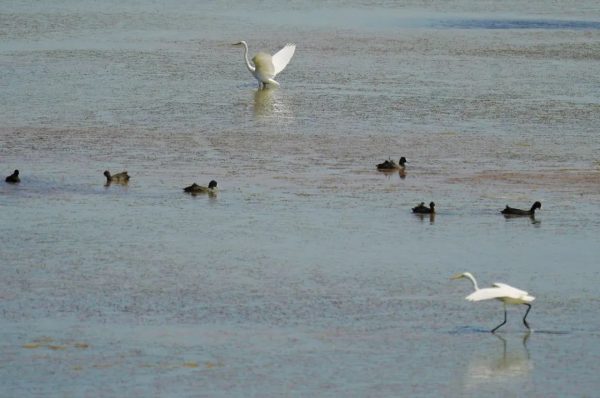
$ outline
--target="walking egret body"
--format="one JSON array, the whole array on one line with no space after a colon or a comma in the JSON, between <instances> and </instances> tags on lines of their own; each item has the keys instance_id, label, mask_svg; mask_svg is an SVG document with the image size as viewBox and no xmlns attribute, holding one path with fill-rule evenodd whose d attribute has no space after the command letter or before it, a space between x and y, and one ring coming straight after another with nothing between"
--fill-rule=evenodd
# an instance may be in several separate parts
<instances>
[{"instance_id":1,"label":"walking egret body","mask_svg":"<svg viewBox=\"0 0 600 398\"><path fill-rule=\"evenodd\" d=\"M466 300L471 301L480 301L490 299L496 299L503 302L504 306L504 321L493 329L490 331L493 333L506 323L506 304L512 304L517 305L522 304L528 307L528 308L523 318L523 323L529 330L530 328L528 324L526 318L531 308L531 303L535 298L524 291L503 283L492 283L493 287L480 289L475 279L472 274L468 272L465 272L451 277L451 279L458 279L465 278L470 280L473 284L475 290L476 291L466 297Z\"/></svg>"},{"instance_id":2,"label":"walking egret body","mask_svg":"<svg viewBox=\"0 0 600 398\"><path fill-rule=\"evenodd\" d=\"M294 54L296 46L293 44L288 43L283 48L273 55L262 52L257 53L252 59L253 64L251 64L248 58L248 46L245 40L232 45L244 47L244 57L247 68L257 80L259 84L259 88L264 88L268 83L278 87L281 85L273 78L278 74L287 66Z\"/></svg>"}]
</instances>

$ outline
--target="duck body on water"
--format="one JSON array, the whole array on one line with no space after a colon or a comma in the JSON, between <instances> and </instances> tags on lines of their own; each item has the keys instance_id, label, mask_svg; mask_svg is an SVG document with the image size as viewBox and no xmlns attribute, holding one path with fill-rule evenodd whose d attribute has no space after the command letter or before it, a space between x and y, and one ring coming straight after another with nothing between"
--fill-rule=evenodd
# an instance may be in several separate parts
<instances>
[{"instance_id":1,"label":"duck body on water","mask_svg":"<svg viewBox=\"0 0 600 398\"><path fill-rule=\"evenodd\" d=\"M501 214L511 216L534 216L535 214L535 210L537 209L541 209L541 204L539 201L535 201L530 209L531 210L524 210L520 209L512 208L507 205L505 209L501 211Z\"/></svg>"},{"instance_id":2,"label":"duck body on water","mask_svg":"<svg viewBox=\"0 0 600 398\"><path fill-rule=\"evenodd\" d=\"M379 171L383 171L404 170L405 168L405 163L407 162L405 157L401 157L398 163L396 164L391 158L381 163L376 166Z\"/></svg>"},{"instance_id":3,"label":"duck body on water","mask_svg":"<svg viewBox=\"0 0 600 398\"><path fill-rule=\"evenodd\" d=\"M412 212L416 214L434 214L435 212L435 204L434 202L430 202L429 207L425 206L424 202L422 202L417 206L413 208L412 207Z\"/></svg>"},{"instance_id":4,"label":"duck body on water","mask_svg":"<svg viewBox=\"0 0 600 398\"><path fill-rule=\"evenodd\" d=\"M112 175L110 173L107 169L104 173L103 173L107 180L106 184L115 183L124 184L128 183L130 177L126 171Z\"/></svg>"},{"instance_id":5,"label":"duck body on water","mask_svg":"<svg viewBox=\"0 0 600 398\"><path fill-rule=\"evenodd\" d=\"M14 170L13 174L10 175L5 178L5 182L14 184L20 182L19 174L19 170Z\"/></svg>"},{"instance_id":6,"label":"duck body on water","mask_svg":"<svg viewBox=\"0 0 600 398\"><path fill-rule=\"evenodd\" d=\"M207 194L215 194L217 191L217 183L215 180L211 180L208 185L209 186L202 186L195 183L183 189L185 193L190 193L193 195L206 193Z\"/></svg>"}]
</instances>

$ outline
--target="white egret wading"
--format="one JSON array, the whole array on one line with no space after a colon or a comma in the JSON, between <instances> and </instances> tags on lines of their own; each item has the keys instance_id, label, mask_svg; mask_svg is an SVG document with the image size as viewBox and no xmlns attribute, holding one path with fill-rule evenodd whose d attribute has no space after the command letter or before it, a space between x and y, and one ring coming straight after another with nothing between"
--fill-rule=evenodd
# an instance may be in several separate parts
<instances>
[{"instance_id":1,"label":"white egret wading","mask_svg":"<svg viewBox=\"0 0 600 398\"><path fill-rule=\"evenodd\" d=\"M512 304L517 305L522 304L528 307L523 318L523 322L526 327L530 329L529 325L526 320L526 318L531 308L531 303L535 298L524 291L503 283L492 283L493 287L480 289L475 279L472 274L468 272L465 272L451 277L451 279L458 279L465 278L470 280L473 284L475 290L476 291L466 297L466 300L471 301L480 301L490 299L496 299L503 302L504 306L504 321L493 329L490 331L493 333L507 322L506 304Z\"/></svg>"},{"instance_id":2,"label":"white egret wading","mask_svg":"<svg viewBox=\"0 0 600 398\"><path fill-rule=\"evenodd\" d=\"M266 53L262 52L257 53L252 59L253 64L251 64L248 58L248 44L244 41L233 44L235 46L244 46L244 57L247 68L257 80L259 84L259 88L265 88L268 83L278 87L281 85L273 78L278 74L287 66L295 52L296 44L287 44L280 50L272 56Z\"/></svg>"}]
</instances>

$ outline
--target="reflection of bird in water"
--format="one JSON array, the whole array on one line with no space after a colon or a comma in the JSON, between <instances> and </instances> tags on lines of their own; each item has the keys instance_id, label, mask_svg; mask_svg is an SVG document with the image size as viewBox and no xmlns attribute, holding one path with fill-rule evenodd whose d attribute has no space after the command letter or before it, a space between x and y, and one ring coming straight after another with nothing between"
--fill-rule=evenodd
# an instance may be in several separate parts
<instances>
[{"instance_id":1,"label":"reflection of bird in water","mask_svg":"<svg viewBox=\"0 0 600 398\"><path fill-rule=\"evenodd\" d=\"M290 61L295 51L295 44L286 44L283 48L273 55L262 52L257 53L252 59L253 64L251 64L248 58L248 44L244 41L233 44L237 46L240 45L244 47L244 57L247 68L257 80L259 84L259 88L264 88L268 85L273 85L279 87L280 84L273 78L284 69Z\"/></svg>"},{"instance_id":2,"label":"reflection of bird in water","mask_svg":"<svg viewBox=\"0 0 600 398\"><path fill-rule=\"evenodd\" d=\"M522 304L528 307L523 318L523 323L529 330L530 328L528 324L526 318L531 308L531 303L535 298L524 291L503 283L493 283L491 288L486 288L480 289L475 279L472 274L468 272L465 272L451 277L451 279L458 279L465 278L470 280L473 284L475 292L466 297L466 300L471 301L480 301L490 299L496 299L503 302L504 306L504 321L493 329L490 331L493 333L499 328L506 323L506 305L511 304L515 305Z\"/></svg>"},{"instance_id":3,"label":"reflection of bird in water","mask_svg":"<svg viewBox=\"0 0 600 398\"><path fill-rule=\"evenodd\" d=\"M260 117L269 117L273 116L277 118L277 123L284 123L294 118L293 109L286 101L286 96L281 94L283 93L278 90L260 89L253 92L253 111L255 116Z\"/></svg>"},{"instance_id":4,"label":"reflection of bird in water","mask_svg":"<svg viewBox=\"0 0 600 398\"><path fill-rule=\"evenodd\" d=\"M390 170L379 170L380 174L384 175L387 179L389 179L393 176L397 174L401 180L406 178L406 174L405 170L401 168L402 169Z\"/></svg>"},{"instance_id":5,"label":"reflection of bird in water","mask_svg":"<svg viewBox=\"0 0 600 398\"><path fill-rule=\"evenodd\" d=\"M272 113L274 109L273 96L273 90L262 90L258 89L254 94L254 111L255 115L259 116L263 116L268 115Z\"/></svg>"},{"instance_id":6,"label":"reflection of bird in water","mask_svg":"<svg viewBox=\"0 0 600 398\"><path fill-rule=\"evenodd\" d=\"M522 344L518 344L523 348L514 348L509 351L507 340L499 335L494 335L501 341L502 347L502 352L501 356L494 355L490 353L480 354L471 360L467 368L467 387L475 387L481 383L489 383L495 381L504 382L507 377L513 379L527 376L534 366L527 347L527 342L532 332L527 331L522 338Z\"/></svg>"},{"instance_id":7,"label":"reflection of bird in water","mask_svg":"<svg viewBox=\"0 0 600 398\"><path fill-rule=\"evenodd\" d=\"M436 214L434 213L425 214L421 213L415 213L415 215L422 223L426 218L429 220L430 224L434 224Z\"/></svg>"}]
</instances>

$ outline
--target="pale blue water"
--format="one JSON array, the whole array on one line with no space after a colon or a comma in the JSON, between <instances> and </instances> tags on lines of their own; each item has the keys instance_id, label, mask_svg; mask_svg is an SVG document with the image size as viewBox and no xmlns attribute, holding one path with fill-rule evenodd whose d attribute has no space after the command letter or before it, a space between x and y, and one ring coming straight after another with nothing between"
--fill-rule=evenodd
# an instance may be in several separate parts
<instances>
[{"instance_id":1,"label":"pale blue water","mask_svg":"<svg viewBox=\"0 0 600 398\"><path fill-rule=\"evenodd\" d=\"M107 2L56 1L11 3L0 8L0 169L6 176L18 167L23 182L16 186L0 183L0 396L524 396L597 396L598 387L599 329L600 127L600 6L595 2L363 2L245 2ZM528 335L520 321L525 308L509 308L508 322L496 336L487 332L503 320L500 302L467 303L470 283L448 279L463 270L473 272L483 287L499 280L527 290L537 298L528 319L534 331ZM297 42L297 53L278 79L282 88L260 93L243 63L241 50L230 44L244 39L252 52L277 50L287 42ZM498 213L506 204L527 209L535 199L543 203L536 219L505 219ZM405 178L376 172L375 165L388 157L409 159ZM182 188L194 182L205 184L216 178L221 192L215 197L184 195ZM104 186L103 170L128 170L132 178L128 186ZM410 207L434 200L439 214L433 219L413 216Z\"/></svg>"}]
</instances>

